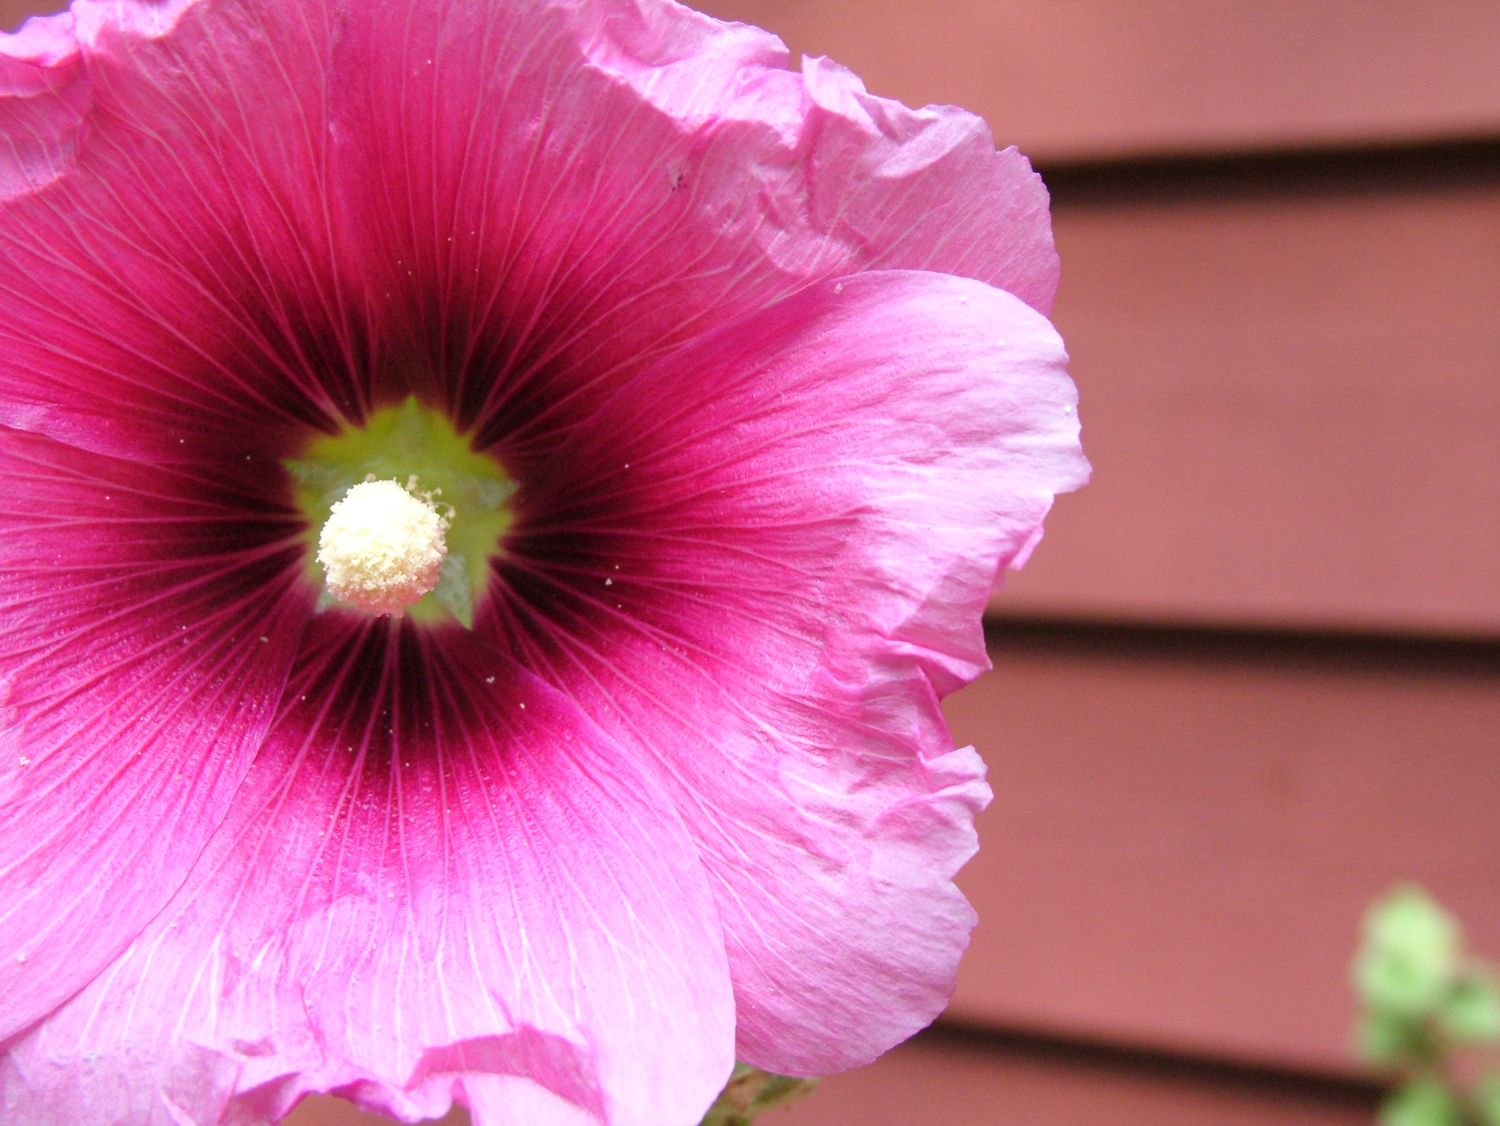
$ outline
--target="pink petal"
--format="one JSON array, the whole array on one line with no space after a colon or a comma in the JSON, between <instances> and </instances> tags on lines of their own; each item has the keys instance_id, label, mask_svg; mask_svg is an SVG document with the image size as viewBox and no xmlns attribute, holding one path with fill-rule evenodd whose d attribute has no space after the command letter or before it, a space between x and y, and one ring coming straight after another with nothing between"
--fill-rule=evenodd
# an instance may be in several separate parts
<instances>
[{"instance_id":1,"label":"pink petal","mask_svg":"<svg viewBox=\"0 0 1500 1126\"><path fill-rule=\"evenodd\" d=\"M802 74L788 72L786 48L770 34L742 25L725 25L676 5L618 3L583 5L584 42L591 62L626 81L683 132L703 134L698 150L707 206L696 215L704 232L723 236L727 205L738 199L749 213L739 220L775 263L805 277L870 268L931 270L971 277L1011 292L1043 313L1049 311L1059 278L1045 187L1013 146L999 153L983 120L954 106L932 106L918 111L867 93L855 74L824 58L803 59ZM694 170L681 168L686 184Z\"/></svg>"},{"instance_id":2,"label":"pink petal","mask_svg":"<svg viewBox=\"0 0 1500 1126\"><path fill-rule=\"evenodd\" d=\"M471 1105L481 1126L557 1126L582 1120L632 1126L691 1126L712 1100L732 1066L734 1018L722 938L703 871L671 802L574 705L459 629L434 635L334 613L320 616L287 689L287 710L266 742L234 806L182 893L122 959L79 997L13 1046L0 1076L0 1104L23 1120L164 1122L160 1100L167 1097L201 1123L279 1116L306 1090L333 1090L408 1120L441 1114L455 1096Z\"/></svg>"},{"instance_id":3,"label":"pink petal","mask_svg":"<svg viewBox=\"0 0 1500 1126\"><path fill-rule=\"evenodd\" d=\"M43 140L4 172L19 193L0 203L0 290L11 313L0 326L0 421L104 452L187 458L232 448L287 454L305 434L415 390L452 403L463 422L492 421L480 434L524 447L543 427L535 397L550 389L549 419L568 407L558 387L608 382L647 359L819 278L874 267L931 269L977 277L1045 309L1057 282L1044 187L1013 149L997 154L981 120L950 107L913 111L864 93L852 75L817 59L795 75L775 38L658 0L519 0L504 4L377 0L335 7L315 0L79 1L73 17L1 41L0 128Z\"/></svg>"},{"instance_id":4,"label":"pink petal","mask_svg":"<svg viewBox=\"0 0 1500 1126\"><path fill-rule=\"evenodd\" d=\"M491 622L539 673L563 684L626 745L655 758L708 865L731 951L741 1059L793 1075L825 1072L866 1061L931 1020L946 1001L973 916L950 879L974 848L972 815L989 797L973 750L954 751L936 701L987 667L979 616L997 570L1030 544L1055 491L1076 487L1087 475L1063 348L1050 324L1014 297L980 283L937 274L882 272L821 284L657 363L597 411L558 452L552 479L529 481L521 523L508 545Z\"/></svg>"},{"instance_id":5,"label":"pink petal","mask_svg":"<svg viewBox=\"0 0 1500 1126\"><path fill-rule=\"evenodd\" d=\"M923 268L965 274L1010 290L1040 309L1049 305L1058 274L1042 184L1014 149L998 154L982 121L952 108L912 111L864 93L849 73L815 59L804 76L785 70L786 52L772 36L655 0L436 4L429 0L375 0L352 7L335 51L333 130L351 205L349 228L374 310L371 321L396 334L390 347L422 357L399 373L420 372L463 420L522 460L576 403L564 390L608 387L652 357L824 277L875 267Z\"/></svg>"},{"instance_id":6,"label":"pink petal","mask_svg":"<svg viewBox=\"0 0 1500 1126\"><path fill-rule=\"evenodd\" d=\"M325 96L328 20L313 4L111 0L78 0L71 14L29 23L17 37L0 36L0 303L0 422L109 454L195 461L253 451L286 455L312 426L327 429L343 413L363 409L354 377L368 362L352 326L364 321L342 275L328 187Z\"/></svg>"},{"instance_id":7,"label":"pink petal","mask_svg":"<svg viewBox=\"0 0 1500 1126\"><path fill-rule=\"evenodd\" d=\"M75 46L72 14L64 13L52 17L31 19L17 35L0 35L0 202L43 188L64 173L75 159L83 117L88 108L87 87Z\"/></svg>"},{"instance_id":8,"label":"pink petal","mask_svg":"<svg viewBox=\"0 0 1500 1126\"><path fill-rule=\"evenodd\" d=\"M82 452L35 435L0 431L0 694L0 1039L43 1016L112 961L174 894L222 816L272 718L310 603L285 538L292 526L286 516L212 477L144 467Z\"/></svg>"},{"instance_id":9,"label":"pink petal","mask_svg":"<svg viewBox=\"0 0 1500 1126\"><path fill-rule=\"evenodd\" d=\"M702 856L729 942L743 1055L780 1071L819 1072L863 1061L926 1022L942 1004L972 919L950 877L972 848L972 814L988 796L973 752L953 751L935 701L985 665L978 615L997 570L1033 546L1051 496L1084 474L1060 344L1041 318L1057 281L1043 187L1014 150L996 155L983 123L954 109L910 111L865 94L850 74L815 59L797 76L772 38L656 0L371 0L335 7L313 0L81 1L73 16L0 45L0 131L37 140L8 160L0 226L0 421L90 450L188 466L289 453L305 434L410 390L449 405L520 474L526 512L484 627L611 731L614 744L538 687L535 699L579 730L572 768L529 781L541 803L589 798L582 829L540 856L477 820L402 849L408 826L444 825L449 793L471 793L519 834L528 805L477 767L438 761L436 737L411 767L340 764L333 719L290 714L234 828L225 828L172 916L191 942L162 922L84 996L104 1014L99 1070L76 1068L85 1008L70 1006L15 1049L9 1090L107 1107L93 1077L143 1113L202 1118L216 1107L278 1109L305 1089L333 1087L407 1115L440 1107L457 1083L482 1116L592 1114L627 1123L663 1115L660 1087L680 1094L664 1117L689 1122L729 1059L715 917L684 831ZM111 751L138 736L109 726L161 686L153 637L118 640L107 617L83 663L122 680L98 717L22 692L40 715L27 738L103 728ZM146 774L169 817L189 818L176 787L236 778L260 728L231 715L223 758L200 763L189 731L181 778ZM221 810L215 787L187 831L125 834L126 868L155 847L170 855L151 892L166 895ZM521 729L479 725L458 739L527 772ZM510 858L498 933L467 912L492 896L477 856ZM71 939L88 974L123 941L124 923ZM603 859L614 850L640 864L643 908ZM448 670L455 700L470 699L487 654ZM321 853L309 826L332 812L349 852ZM206 661L244 659L222 630L189 646ZM640 974L570 978L574 956L592 968L620 956ZM162 901L128 894L102 907L111 925ZM828 280L872 267L922 267L976 278L884 273ZM92 811L79 850L113 848ZM687 827L621 754L658 776ZM528 929L580 943L583 955L551 949ZM301 603L268 582L265 609ZM180 1011L183 1021L137 1021L130 1013ZM378 751L378 725L345 745ZM226 606L249 597L226 578Z\"/></svg>"},{"instance_id":10,"label":"pink petal","mask_svg":"<svg viewBox=\"0 0 1500 1126\"><path fill-rule=\"evenodd\" d=\"M932 106L918 111L868 93L856 75L826 58L804 58L801 75L787 72L787 51L776 38L751 26L726 25L676 5L603 3L583 6L583 42L592 63L623 79L684 132L706 133L711 143L700 147L712 218L704 228L721 233L727 204L739 196L752 216L743 221L771 260L805 277L865 268L925 269L971 277L1009 291L1046 314L1059 280L1045 187L1013 146L998 154L984 121L954 106Z\"/></svg>"}]
</instances>

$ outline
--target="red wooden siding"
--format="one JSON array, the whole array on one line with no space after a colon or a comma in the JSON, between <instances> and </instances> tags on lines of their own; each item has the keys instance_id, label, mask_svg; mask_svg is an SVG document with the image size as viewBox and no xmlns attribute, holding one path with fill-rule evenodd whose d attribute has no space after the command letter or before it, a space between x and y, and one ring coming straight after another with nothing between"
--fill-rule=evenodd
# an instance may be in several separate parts
<instances>
[{"instance_id":1,"label":"red wooden siding","mask_svg":"<svg viewBox=\"0 0 1500 1126\"><path fill-rule=\"evenodd\" d=\"M1087 489L1060 501L1033 565L1013 578L997 609L1088 618L1329 627L1500 636L1500 315L1500 153L1480 152L1482 173L1455 179L1437 169L1417 170L1390 189L1363 187L1356 171L1314 190L1221 178L1187 197L1101 191L1077 202L1058 192L1054 228L1065 271L1055 311L1080 389L1085 446L1097 472Z\"/></svg>"},{"instance_id":2,"label":"red wooden siding","mask_svg":"<svg viewBox=\"0 0 1500 1126\"><path fill-rule=\"evenodd\" d=\"M13 31L30 15L52 11L64 5L43 0L0 0L0 30Z\"/></svg>"},{"instance_id":3,"label":"red wooden siding","mask_svg":"<svg viewBox=\"0 0 1500 1126\"><path fill-rule=\"evenodd\" d=\"M1316 3L1280 0L1068 0L1060 3L1002 0L710 0L700 6L722 17L745 20L778 31L795 54L827 54L857 71L871 90L917 105L936 102L962 105L986 117L1002 144L1014 143L1041 162L1088 160L1139 153L1195 152L1400 142L1414 138L1489 135L1500 125L1500 7L1485 0L1451 0L1436 4L1407 0L1320 0Z\"/></svg>"},{"instance_id":4,"label":"red wooden siding","mask_svg":"<svg viewBox=\"0 0 1500 1126\"><path fill-rule=\"evenodd\" d=\"M893 1051L867 1069L829 1078L805 1101L761 1118L758 1126L1371 1126L1374 1100L1370 1092L1355 1086L1304 1083L1261 1073L1177 1065L1154 1058L971 1037L928 1035Z\"/></svg>"},{"instance_id":5,"label":"red wooden siding","mask_svg":"<svg viewBox=\"0 0 1500 1126\"><path fill-rule=\"evenodd\" d=\"M1087 630L1071 633L1001 626L994 628L994 672L946 703L957 740L974 743L986 758L997 798L980 819L981 851L959 878L981 916L949 1014L971 1024L1030 1029L1183 1050L1193 1055L1256 1060L1308 1071L1347 1071L1353 1011L1346 973L1365 905L1397 880L1417 877L1463 916L1480 946L1500 955L1500 778L1495 747L1500 725L1500 667L1482 648L1394 645L1371 649L1358 642Z\"/></svg>"}]
</instances>

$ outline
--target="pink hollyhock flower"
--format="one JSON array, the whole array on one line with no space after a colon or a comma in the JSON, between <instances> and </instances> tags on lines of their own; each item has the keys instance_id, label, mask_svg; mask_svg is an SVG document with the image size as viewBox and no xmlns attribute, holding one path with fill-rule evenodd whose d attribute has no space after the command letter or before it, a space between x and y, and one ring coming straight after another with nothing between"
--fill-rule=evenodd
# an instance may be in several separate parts
<instances>
[{"instance_id":1,"label":"pink hollyhock flower","mask_svg":"<svg viewBox=\"0 0 1500 1126\"><path fill-rule=\"evenodd\" d=\"M989 796L974 750L953 748L936 701L987 667L979 617L998 570L1029 552L1054 493L1084 480L1072 390L1047 312L1058 277L1044 190L1023 159L961 110L905 110L822 59L793 74L775 38L653 0L79 0L0 45L0 1117L19 1124L205 1124L273 1120L309 1091L333 1091L411 1121L465 1101L481 1124L686 1126L701 1114L739 1058L783 1074L820 1074L865 1062L930 1021L943 1005L974 917L950 878L975 848L972 818ZM321 539L318 525L367 468L388 486Z\"/></svg>"}]
</instances>

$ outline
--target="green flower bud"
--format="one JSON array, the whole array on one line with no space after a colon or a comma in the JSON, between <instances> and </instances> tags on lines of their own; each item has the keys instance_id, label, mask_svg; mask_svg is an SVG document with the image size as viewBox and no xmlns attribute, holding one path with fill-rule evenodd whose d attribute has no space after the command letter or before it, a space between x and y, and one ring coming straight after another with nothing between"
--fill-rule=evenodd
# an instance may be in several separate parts
<instances>
[{"instance_id":1,"label":"green flower bud","mask_svg":"<svg viewBox=\"0 0 1500 1126\"><path fill-rule=\"evenodd\" d=\"M1457 1098L1447 1085L1435 1079L1417 1079L1401 1087L1382 1106L1378 1120L1381 1126L1465 1126L1462 1108Z\"/></svg>"},{"instance_id":2,"label":"green flower bud","mask_svg":"<svg viewBox=\"0 0 1500 1126\"><path fill-rule=\"evenodd\" d=\"M1355 986L1368 1008L1396 1017L1418 1019L1436 1016L1449 994L1457 972L1461 934L1457 922L1418 887L1401 887L1376 903L1366 915L1363 944L1353 966Z\"/></svg>"}]
</instances>

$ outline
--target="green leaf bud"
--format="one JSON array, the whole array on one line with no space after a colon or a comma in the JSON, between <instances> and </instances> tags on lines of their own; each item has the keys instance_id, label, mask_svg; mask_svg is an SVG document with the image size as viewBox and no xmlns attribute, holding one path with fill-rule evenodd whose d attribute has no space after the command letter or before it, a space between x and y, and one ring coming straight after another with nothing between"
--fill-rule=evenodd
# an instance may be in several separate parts
<instances>
[{"instance_id":1,"label":"green leaf bud","mask_svg":"<svg viewBox=\"0 0 1500 1126\"><path fill-rule=\"evenodd\" d=\"M1368 1008L1399 1017L1420 1018L1435 1017L1449 993L1457 971L1461 934L1457 922L1419 888L1407 885L1378 900L1366 916L1363 943L1353 968L1355 986Z\"/></svg>"},{"instance_id":2,"label":"green leaf bud","mask_svg":"<svg viewBox=\"0 0 1500 1126\"><path fill-rule=\"evenodd\" d=\"M1379 1126L1465 1126L1462 1107L1457 1097L1444 1082L1430 1078L1423 1078L1407 1083L1386 1100L1379 1113Z\"/></svg>"},{"instance_id":3,"label":"green leaf bud","mask_svg":"<svg viewBox=\"0 0 1500 1126\"><path fill-rule=\"evenodd\" d=\"M1471 1043L1484 1043L1500 1038L1500 993L1492 975L1482 967L1470 966L1454 982L1442 1006L1439 1019L1444 1032L1456 1040Z\"/></svg>"},{"instance_id":4,"label":"green leaf bud","mask_svg":"<svg viewBox=\"0 0 1500 1126\"><path fill-rule=\"evenodd\" d=\"M1357 1031L1357 1046L1361 1056L1372 1063L1390 1066L1419 1063L1431 1060L1440 1052L1440 1046L1431 1033L1427 1022L1412 1020L1385 1012L1371 1011L1362 1015Z\"/></svg>"}]
</instances>

